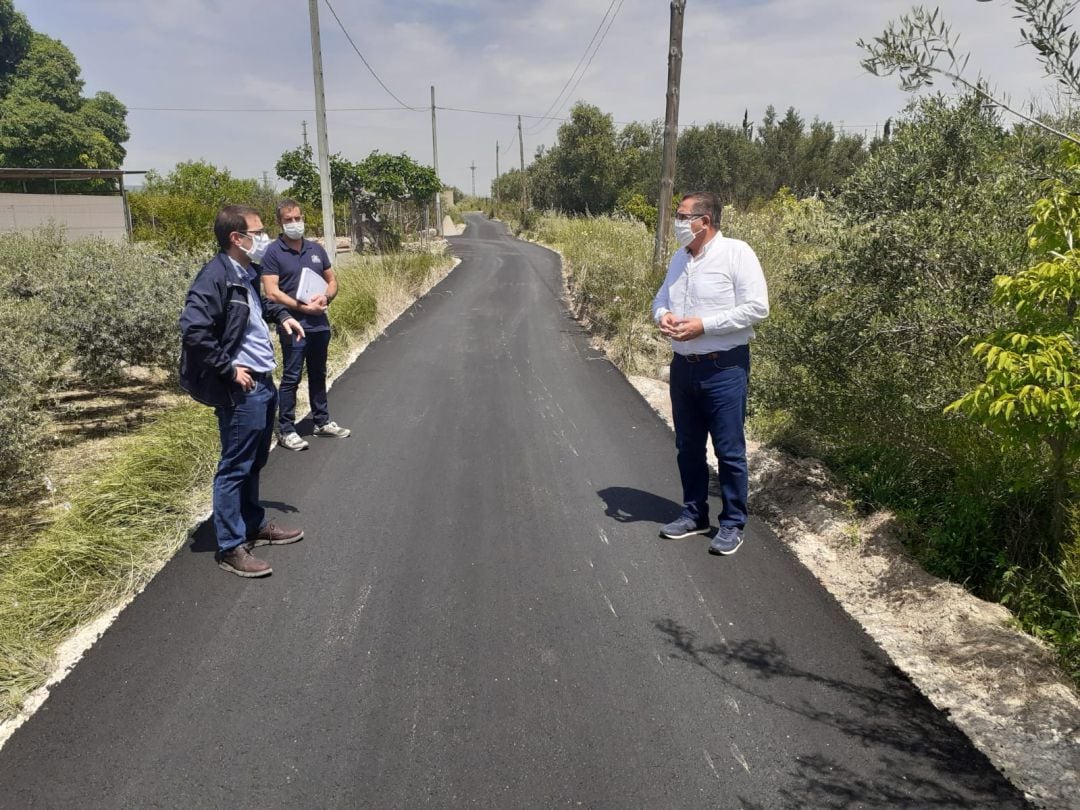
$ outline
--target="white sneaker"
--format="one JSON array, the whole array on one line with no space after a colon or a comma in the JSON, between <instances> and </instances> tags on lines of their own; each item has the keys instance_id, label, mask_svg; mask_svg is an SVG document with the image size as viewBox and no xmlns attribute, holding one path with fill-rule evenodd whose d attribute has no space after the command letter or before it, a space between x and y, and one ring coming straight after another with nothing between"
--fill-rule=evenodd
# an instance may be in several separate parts
<instances>
[{"instance_id":1,"label":"white sneaker","mask_svg":"<svg viewBox=\"0 0 1080 810\"><path fill-rule=\"evenodd\" d=\"M314 432L316 436L343 438L347 437L351 435L351 430L338 426L335 422L331 421L324 425L315 427Z\"/></svg>"},{"instance_id":2,"label":"white sneaker","mask_svg":"<svg viewBox=\"0 0 1080 810\"><path fill-rule=\"evenodd\" d=\"M279 439L279 444L287 449L295 451L301 451L307 449L309 446L308 442L300 437L295 431L290 433L282 434Z\"/></svg>"}]
</instances>

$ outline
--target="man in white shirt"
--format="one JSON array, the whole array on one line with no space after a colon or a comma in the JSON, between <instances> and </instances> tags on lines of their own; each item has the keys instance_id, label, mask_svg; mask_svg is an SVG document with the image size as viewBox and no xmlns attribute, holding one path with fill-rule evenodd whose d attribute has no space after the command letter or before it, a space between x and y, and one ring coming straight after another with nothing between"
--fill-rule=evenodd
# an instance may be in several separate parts
<instances>
[{"instance_id":1,"label":"man in white shirt","mask_svg":"<svg viewBox=\"0 0 1080 810\"><path fill-rule=\"evenodd\" d=\"M767 317L769 310L766 280L756 255L745 242L724 237L718 230L722 205L715 193L697 192L683 196L675 216L675 235L680 247L671 260L665 279L652 304L653 317L661 332L671 339L674 353L670 370L670 388L679 468L685 504L679 518L661 528L662 536L675 539L710 532L708 497L709 472L706 457L706 442L711 434L718 463L718 475L723 502L717 533L709 546L710 553L731 555L743 544L748 483L744 428L750 365L749 341L754 337L753 326Z\"/></svg>"}]
</instances>

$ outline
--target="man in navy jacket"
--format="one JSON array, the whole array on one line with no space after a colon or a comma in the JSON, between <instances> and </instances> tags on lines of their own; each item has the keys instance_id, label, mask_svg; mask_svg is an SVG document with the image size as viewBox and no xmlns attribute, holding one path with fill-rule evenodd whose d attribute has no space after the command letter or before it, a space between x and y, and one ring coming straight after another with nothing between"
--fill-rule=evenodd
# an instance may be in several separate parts
<instances>
[{"instance_id":1,"label":"man in navy jacket","mask_svg":"<svg viewBox=\"0 0 1080 810\"><path fill-rule=\"evenodd\" d=\"M258 291L258 271L253 265L264 254L269 241L257 210L248 207L232 205L220 209L213 227L220 251L197 275L188 292L180 321L182 340L179 385L197 401L215 407L221 443L221 456L214 479L213 501L218 567L243 577L261 577L271 574L270 564L249 553L254 546L297 542L304 536L301 530L281 528L268 521L259 500L259 474L267 459L273 434L277 395L272 376L275 359L266 320L277 322L282 330L300 340L305 335L302 327L284 307L261 298Z\"/></svg>"}]
</instances>

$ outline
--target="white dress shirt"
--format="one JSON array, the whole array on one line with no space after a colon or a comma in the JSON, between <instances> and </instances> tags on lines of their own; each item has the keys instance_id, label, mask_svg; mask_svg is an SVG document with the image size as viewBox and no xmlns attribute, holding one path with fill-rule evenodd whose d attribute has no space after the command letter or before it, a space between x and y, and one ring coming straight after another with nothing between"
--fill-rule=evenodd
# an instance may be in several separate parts
<instances>
[{"instance_id":1,"label":"white dress shirt","mask_svg":"<svg viewBox=\"0 0 1080 810\"><path fill-rule=\"evenodd\" d=\"M668 311L680 317L696 317L702 319L705 334L687 341L672 341L672 349L679 354L705 354L717 351L725 351L748 343L754 336L753 325L767 317L769 312L767 285L761 266L753 250L743 241L724 237L718 232L693 256L683 247L676 251L670 262L665 279L653 302L652 309L655 323Z\"/></svg>"}]
</instances>

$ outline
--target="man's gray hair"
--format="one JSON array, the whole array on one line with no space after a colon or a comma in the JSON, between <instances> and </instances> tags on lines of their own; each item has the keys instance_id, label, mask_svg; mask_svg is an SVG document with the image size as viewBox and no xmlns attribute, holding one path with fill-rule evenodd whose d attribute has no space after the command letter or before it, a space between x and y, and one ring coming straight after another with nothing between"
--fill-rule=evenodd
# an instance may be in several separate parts
<instances>
[{"instance_id":1,"label":"man's gray hair","mask_svg":"<svg viewBox=\"0 0 1080 810\"><path fill-rule=\"evenodd\" d=\"M719 229L723 205L719 197L715 193L702 191L683 194L682 201L692 200L692 213L708 215L710 219L710 226L715 229Z\"/></svg>"}]
</instances>

